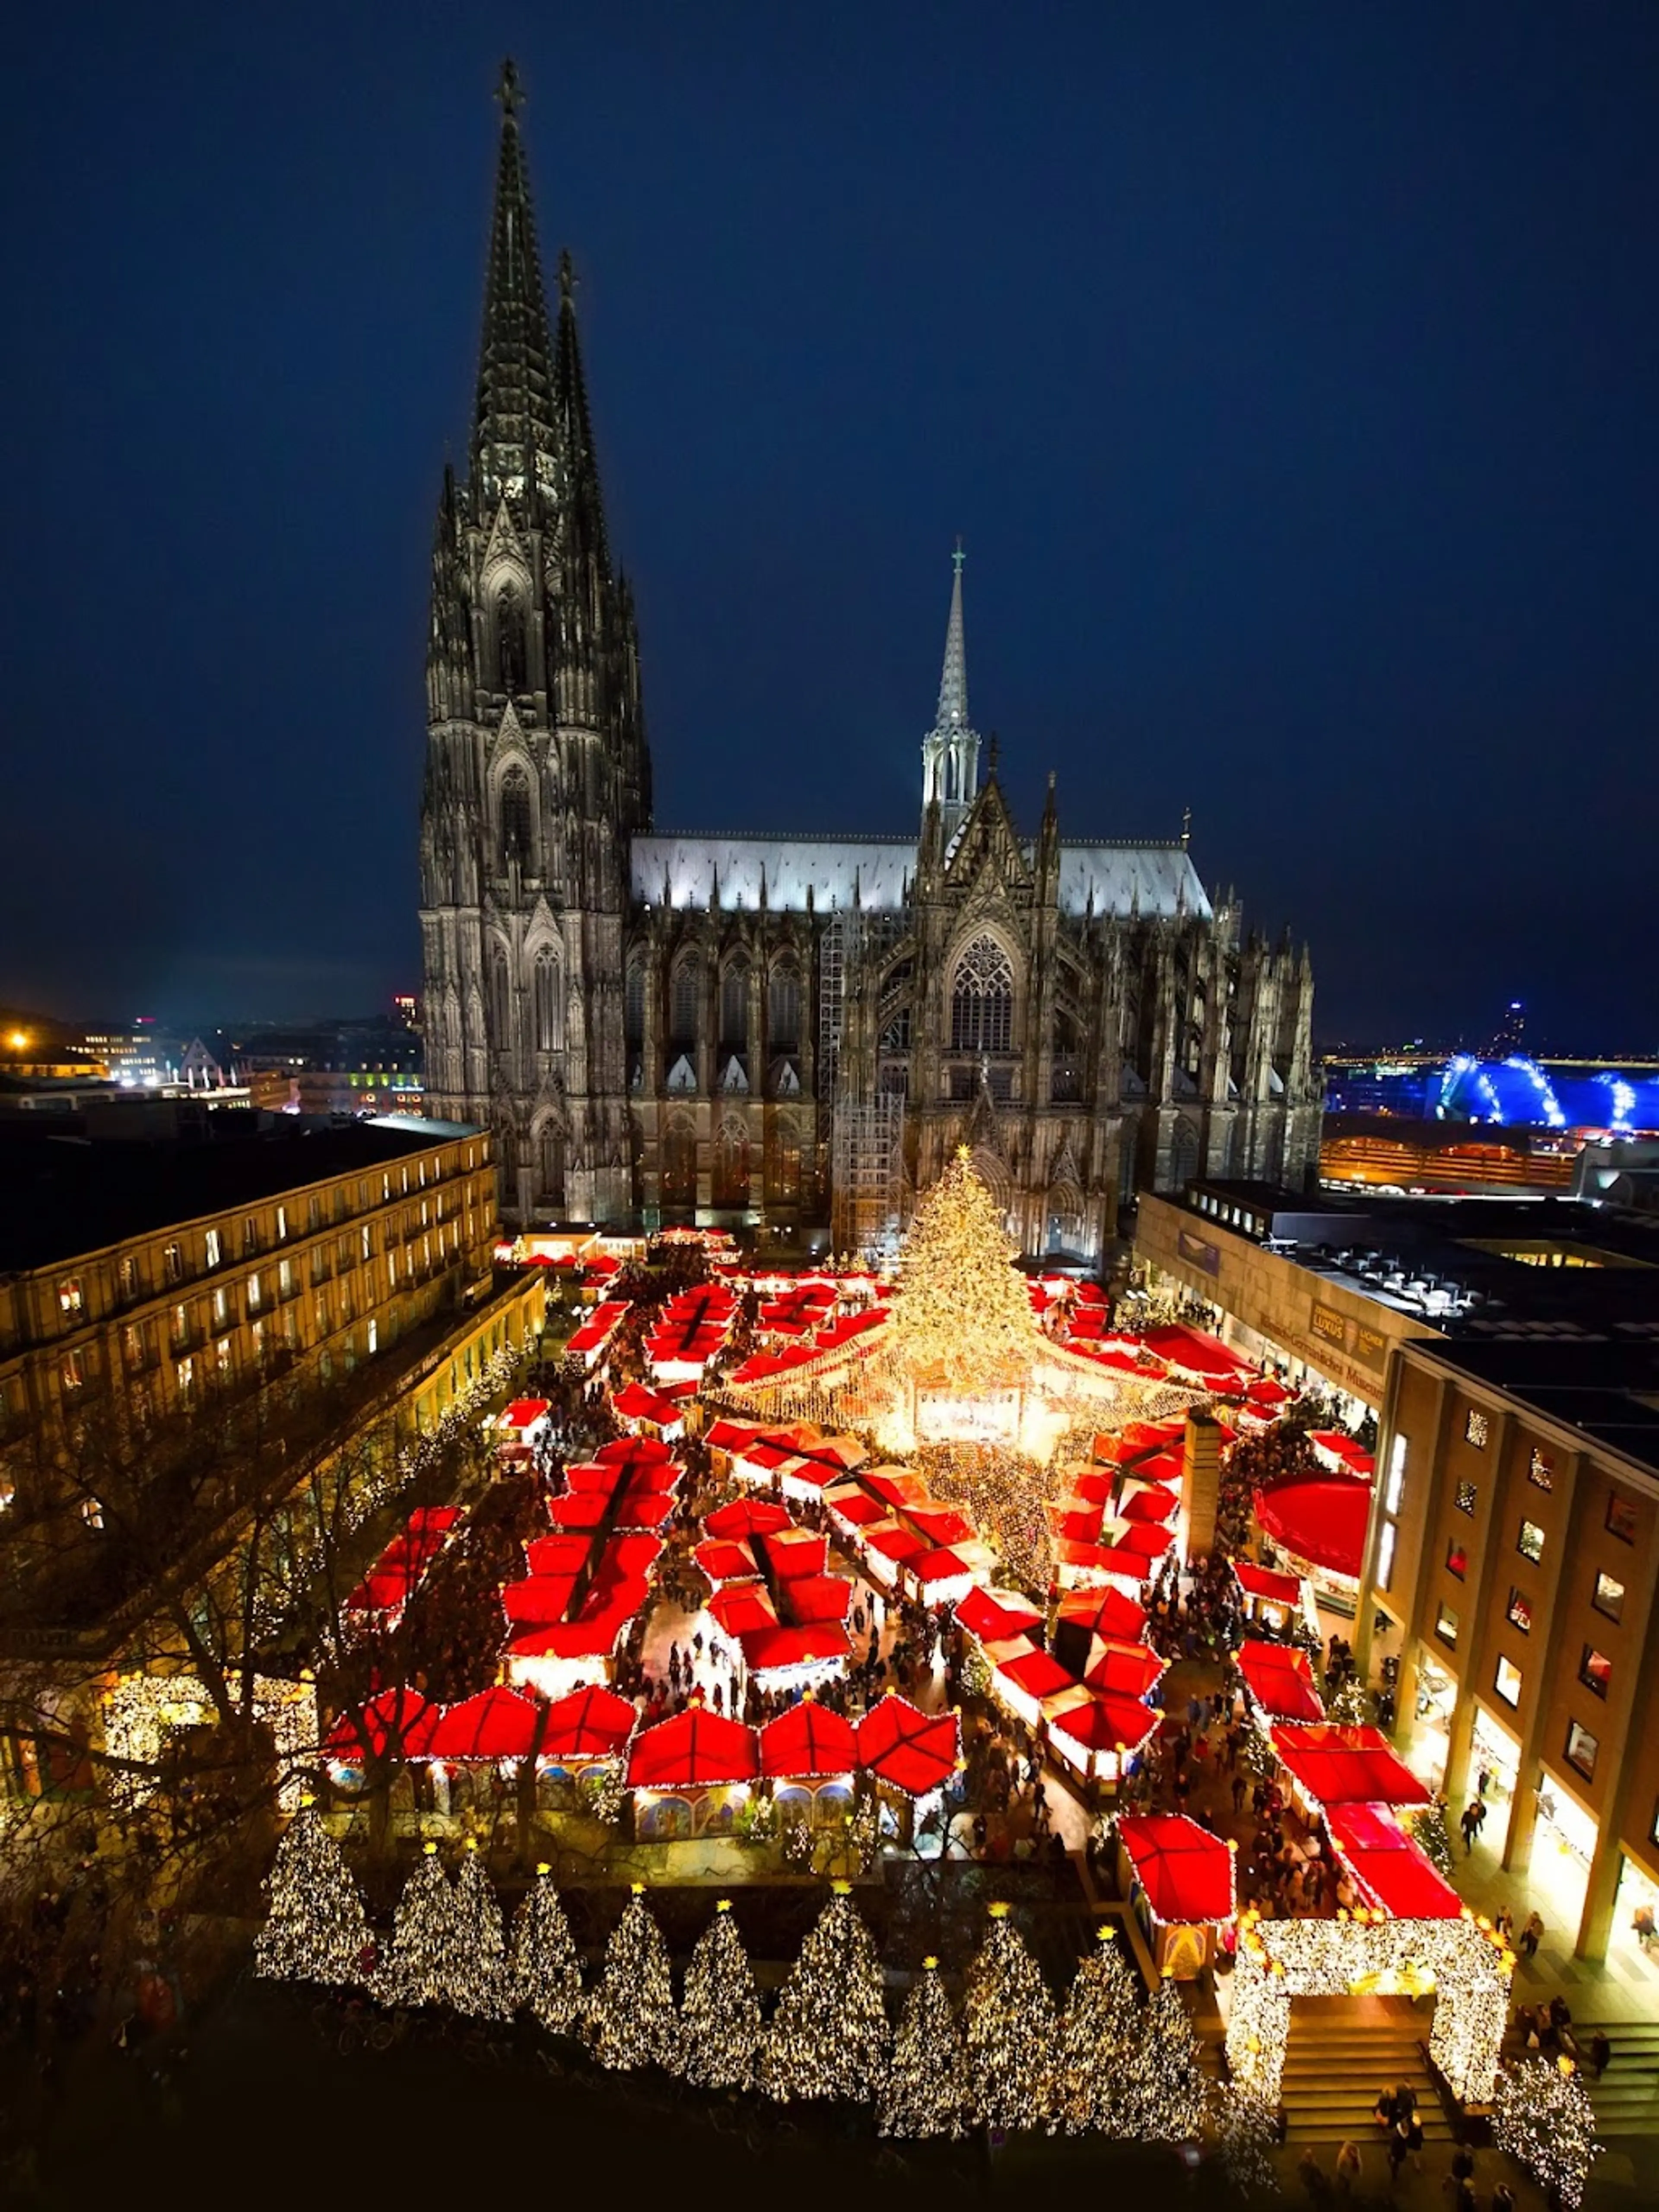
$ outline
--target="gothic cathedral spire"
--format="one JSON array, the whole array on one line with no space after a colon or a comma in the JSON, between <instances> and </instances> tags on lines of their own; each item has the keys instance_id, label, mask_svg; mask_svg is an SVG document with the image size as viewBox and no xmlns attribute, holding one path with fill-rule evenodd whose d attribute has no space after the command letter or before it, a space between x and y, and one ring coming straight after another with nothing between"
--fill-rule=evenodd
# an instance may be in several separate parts
<instances>
[{"instance_id":1,"label":"gothic cathedral spire","mask_svg":"<svg viewBox=\"0 0 1659 2212\"><path fill-rule=\"evenodd\" d=\"M977 793L979 738L969 721L963 598L963 570L966 556L959 537L953 555L953 583L935 725L923 742L924 784L923 812L937 800L947 842L959 826Z\"/></svg>"},{"instance_id":2,"label":"gothic cathedral spire","mask_svg":"<svg viewBox=\"0 0 1659 2212\"><path fill-rule=\"evenodd\" d=\"M492 509L504 495L524 513L534 489L550 495L556 489L560 446L548 314L526 156L518 119L524 97L514 65L509 59L502 66L497 93L501 120L483 309L471 454L473 489L481 508Z\"/></svg>"}]
</instances>

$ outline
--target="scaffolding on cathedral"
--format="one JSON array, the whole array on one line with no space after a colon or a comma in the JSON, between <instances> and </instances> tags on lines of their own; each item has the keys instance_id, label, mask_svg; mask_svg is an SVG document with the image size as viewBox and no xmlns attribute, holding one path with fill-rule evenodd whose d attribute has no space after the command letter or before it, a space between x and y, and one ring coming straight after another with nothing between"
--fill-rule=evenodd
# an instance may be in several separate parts
<instances>
[{"instance_id":1,"label":"scaffolding on cathedral","mask_svg":"<svg viewBox=\"0 0 1659 2212\"><path fill-rule=\"evenodd\" d=\"M902 1224L903 1099L896 1094L880 1094L869 1104L838 1098L833 1111L831 1144L832 1243L834 1249L873 1261L890 1259L896 1249Z\"/></svg>"}]
</instances>

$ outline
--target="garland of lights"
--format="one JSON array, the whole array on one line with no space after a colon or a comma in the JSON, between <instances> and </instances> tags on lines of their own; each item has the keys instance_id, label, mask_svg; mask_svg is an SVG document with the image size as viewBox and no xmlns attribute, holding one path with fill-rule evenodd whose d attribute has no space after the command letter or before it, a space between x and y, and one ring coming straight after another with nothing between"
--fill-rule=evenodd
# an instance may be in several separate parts
<instances>
[{"instance_id":1,"label":"garland of lights","mask_svg":"<svg viewBox=\"0 0 1659 2212\"><path fill-rule=\"evenodd\" d=\"M487 1879L475 1839L468 1838L456 1886L454 1908L460 1943L449 2000L454 2010L465 2016L490 2020L509 2020L515 2008L515 1995L507 1955L501 1908Z\"/></svg>"},{"instance_id":2,"label":"garland of lights","mask_svg":"<svg viewBox=\"0 0 1659 2212\"><path fill-rule=\"evenodd\" d=\"M428 1842L407 1881L397 1906L390 1948L380 1977L378 1993L388 2005L411 2007L429 2004L449 2005L465 1971L463 1952L465 1936L454 1889L438 1856L436 1843Z\"/></svg>"},{"instance_id":3,"label":"garland of lights","mask_svg":"<svg viewBox=\"0 0 1659 2212\"><path fill-rule=\"evenodd\" d=\"M521 1902L514 1922L511 1963L512 1984L516 2001L550 2033L563 2035L575 2032L581 2010L582 1985L580 1963L566 1914L550 1877L551 1868L544 1861L537 1867L537 1878Z\"/></svg>"},{"instance_id":4,"label":"garland of lights","mask_svg":"<svg viewBox=\"0 0 1659 2212\"><path fill-rule=\"evenodd\" d=\"M699 2087L744 2091L755 2086L763 2031L759 1996L753 1972L731 1915L730 1899L720 1899L714 1919L696 1946L686 1974L681 2012L683 2062L685 2078Z\"/></svg>"},{"instance_id":5,"label":"garland of lights","mask_svg":"<svg viewBox=\"0 0 1659 2212\"><path fill-rule=\"evenodd\" d=\"M306 1799L279 1844L269 1884L270 1911L255 1944L255 1972L263 1978L313 1982L341 1989L361 1984L372 1940L362 1899L336 1838L327 1831L309 1797Z\"/></svg>"},{"instance_id":6,"label":"garland of lights","mask_svg":"<svg viewBox=\"0 0 1659 2212\"><path fill-rule=\"evenodd\" d=\"M102 1700L104 1750L112 1763L106 1778L110 1800L117 1812L135 1812L160 1788L158 1768L167 1736L175 1729L211 1725L218 1719L218 1707L199 1678L188 1673L135 1673L123 1676ZM278 1778L278 1805L287 1812L299 1809L305 1784L303 1763L315 1748L319 1733L315 1686L308 1673L296 1681L254 1674L252 1686L252 1713L272 1734ZM240 1670L232 1668L224 1674L225 1690L234 1704L241 1705L245 1690Z\"/></svg>"},{"instance_id":7,"label":"garland of lights","mask_svg":"<svg viewBox=\"0 0 1659 2212\"><path fill-rule=\"evenodd\" d=\"M928 1956L907 1998L894 2043L890 2064L877 2091L878 2131L884 2136L915 2138L957 2137L963 2132L968 2104L962 2038L939 1974L938 1958Z\"/></svg>"},{"instance_id":8,"label":"garland of lights","mask_svg":"<svg viewBox=\"0 0 1659 2212\"><path fill-rule=\"evenodd\" d=\"M820 2099L867 2100L882 2077L889 2042L882 1969L870 1931L853 1904L849 1882L833 1883L831 1899L808 1935L784 1984L762 2054L762 2083L768 2094L781 2102Z\"/></svg>"},{"instance_id":9,"label":"garland of lights","mask_svg":"<svg viewBox=\"0 0 1659 2212\"><path fill-rule=\"evenodd\" d=\"M968 1972L964 2010L964 2049L977 2116L988 2130L1006 2130L1036 2128L1047 2119L1049 2108L1048 2070L1054 2024L1053 2002L1038 1967L1009 1918L1006 1904L992 1904L987 1935Z\"/></svg>"},{"instance_id":10,"label":"garland of lights","mask_svg":"<svg viewBox=\"0 0 1659 2212\"><path fill-rule=\"evenodd\" d=\"M646 1903L644 1885L636 1883L621 1920L608 1942L601 1981L588 2003L583 2030L595 2057L608 2069L629 2069L654 2064L674 2071L678 2057L678 2026L672 1996L669 1957L659 1924Z\"/></svg>"},{"instance_id":11,"label":"garland of lights","mask_svg":"<svg viewBox=\"0 0 1659 2212\"><path fill-rule=\"evenodd\" d=\"M1125 1962L1114 1925L1101 1926L1097 1947L1079 1965L1063 2012L1051 2076L1049 2099L1052 2120L1068 2132L1124 2133L1124 2109L1118 2079L1120 2069L1141 2037L1141 2009L1135 1980Z\"/></svg>"},{"instance_id":12,"label":"garland of lights","mask_svg":"<svg viewBox=\"0 0 1659 2212\"><path fill-rule=\"evenodd\" d=\"M1500 2068L1494 2093L1493 2138L1498 2148L1522 2165L1546 2191L1553 2203L1572 2209L1579 2205L1592 2163L1600 2147L1595 2136L1595 2116L1590 2098L1571 2059L1564 2057L1553 2063L1545 2058L1530 2058Z\"/></svg>"}]
</instances>

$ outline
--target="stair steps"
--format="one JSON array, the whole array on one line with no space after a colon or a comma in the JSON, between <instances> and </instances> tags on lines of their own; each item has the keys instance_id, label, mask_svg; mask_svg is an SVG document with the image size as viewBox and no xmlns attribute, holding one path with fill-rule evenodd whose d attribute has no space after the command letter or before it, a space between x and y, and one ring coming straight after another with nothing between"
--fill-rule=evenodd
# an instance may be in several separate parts
<instances>
[{"instance_id":1,"label":"stair steps","mask_svg":"<svg viewBox=\"0 0 1659 2212\"><path fill-rule=\"evenodd\" d=\"M1292 2007L1280 2094L1290 2142L1336 2145L1351 2139L1364 2150L1369 2143L1381 2157L1382 2133L1372 2114L1379 2089L1404 2082L1414 2092L1426 2148L1451 2143L1455 2133L1419 2044L1428 2034L1429 2015L1406 2004L1396 2007L1384 2000L1297 2000Z\"/></svg>"}]
</instances>

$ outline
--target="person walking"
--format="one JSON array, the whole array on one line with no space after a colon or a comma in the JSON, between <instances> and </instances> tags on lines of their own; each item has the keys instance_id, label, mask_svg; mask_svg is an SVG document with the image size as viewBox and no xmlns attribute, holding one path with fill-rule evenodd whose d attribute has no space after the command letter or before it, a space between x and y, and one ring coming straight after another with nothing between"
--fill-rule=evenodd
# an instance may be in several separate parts
<instances>
[{"instance_id":1,"label":"person walking","mask_svg":"<svg viewBox=\"0 0 1659 2212\"><path fill-rule=\"evenodd\" d=\"M1337 2155L1335 2174L1337 2188L1343 2196L1352 2196L1358 2187L1361 2177L1362 2161L1358 2147L1351 2140L1341 2145Z\"/></svg>"},{"instance_id":2,"label":"person walking","mask_svg":"<svg viewBox=\"0 0 1659 2212\"><path fill-rule=\"evenodd\" d=\"M1523 1926L1520 1939L1520 1948L1528 1960L1534 1960L1545 1928L1540 1914L1535 1909L1528 1917Z\"/></svg>"},{"instance_id":3,"label":"person walking","mask_svg":"<svg viewBox=\"0 0 1659 2212\"><path fill-rule=\"evenodd\" d=\"M1466 1846L1466 1856L1472 1854L1473 1844L1480 1828L1480 1813L1478 1801L1471 1800L1462 1814L1459 1824Z\"/></svg>"}]
</instances>

